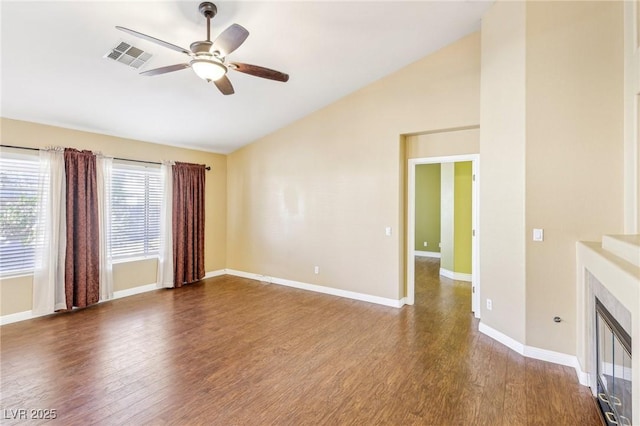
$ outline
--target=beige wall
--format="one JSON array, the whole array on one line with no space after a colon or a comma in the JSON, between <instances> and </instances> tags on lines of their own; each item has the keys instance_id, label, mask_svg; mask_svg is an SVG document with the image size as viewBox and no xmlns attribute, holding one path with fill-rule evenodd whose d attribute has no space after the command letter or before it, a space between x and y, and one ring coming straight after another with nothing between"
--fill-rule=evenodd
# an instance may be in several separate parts
<instances>
[{"instance_id":1,"label":"beige wall","mask_svg":"<svg viewBox=\"0 0 640 426\"><path fill-rule=\"evenodd\" d=\"M474 125L474 128L464 129L448 129L444 131L437 131L429 133L414 135L408 135L405 137L406 143L406 159L449 156L473 154L479 154L480 131L478 127Z\"/></svg>"},{"instance_id":2,"label":"beige wall","mask_svg":"<svg viewBox=\"0 0 640 426\"><path fill-rule=\"evenodd\" d=\"M624 5L624 22L625 40L624 44L625 70L625 86L624 91L625 101L625 233L640 233L640 117L640 5L638 1L626 1Z\"/></svg>"},{"instance_id":3,"label":"beige wall","mask_svg":"<svg viewBox=\"0 0 640 426\"><path fill-rule=\"evenodd\" d=\"M398 300L404 295L403 271L404 233L404 196L405 150L403 134L479 125L479 34L475 33L302 119L228 156L228 268L352 291ZM391 237L384 236L387 225L394 229ZM315 265L320 266L320 275L312 273Z\"/></svg>"},{"instance_id":4,"label":"beige wall","mask_svg":"<svg viewBox=\"0 0 640 426\"><path fill-rule=\"evenodd\" d=\"M483 18L482 33L480 160L480 211L479 215L481 311L482 322L520 342L525 342L525 176L524 170L525 148L525 2L496 2ZM493 300L493 310L486 310L486 298Z\"/></svg>"},{"instance_id":5,"label":"beige wall","mask_svg":"<svg viewBox=\"0 0 640 426\"><path fill-rule=\"evenodd\" d=\"M532 2L527 4L526 158L526 278L527 284L526 325L526 344L565 353L575 353L576 279L576 242L580 240L599 241L604 234L622 233L624 221L623 102L624 73L623 46L623 2ZM530 236L533 228L545 228L545 242L533 242ZM566 320L557 325L552 319L557 315Z\"/></svg>"},{"instance_id":6,"label":"beige wall","mask_svg":"<svg viewBox=\"0 0 640 426\"><path fill-rule=\"evenodd\" d=\"M226 179L227 173L226 156L222 155L137 141L2 118L0 123L1 129L2 144L30 147L61 146L101 151L104 155L150 161L171 160L198 163L205 163L213 168L207 173L205 203L205 271L224 270L226 263ZM32 276L0 279L0 315L4 315L31 310L32 292ZM137 262L119 263L114 265L114 286L116 291L154 283L156 279L156 262L151 259Z\"/></svg>"},{"instance_id":7,"label":"beige wall","mask_svg":"<svg viewBox=\"0 0 640 426\"><path fill-rule=\"evenodd\" d=\"M570 354L576 354L576 242L580 240L599 240L603 234L622 232L624 219L623 180L623 6L621 2L496 2L482 21L481 137L481 201L480 205L482 322L525 345ZM545 242L532 242L532 228L544 228ZM485 298L493 299L493 311L485 310ZM565 320L557 325L552 319L557 315Z\"/></svg>"},{"instance_id":8,"label":"beige wall","mask_svg":"<svg viewBox=\"0 0 640 426\"><path fill-rule=\"evenodd\" d=\"M155 258L141 260L116 263L113 268L113 277L114 291L124 290L134 288L141 285L154 283L157 282L157 259Z\"/></svg>"}]
</instances>

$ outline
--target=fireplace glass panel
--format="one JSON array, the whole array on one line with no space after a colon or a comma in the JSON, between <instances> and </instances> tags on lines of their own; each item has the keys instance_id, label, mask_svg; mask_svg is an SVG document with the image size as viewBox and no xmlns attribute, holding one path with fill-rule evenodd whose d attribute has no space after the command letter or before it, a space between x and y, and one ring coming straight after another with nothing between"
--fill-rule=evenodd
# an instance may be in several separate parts
<instances>
[{"instance_id":1,"label":"fireplace glass panel","mask_svg":"<svg viewBox=\"0 0 640 426\"><path fill-rule=\"evenodd\" d=\"M611 394L613 361L613 346L614 336L612 330L605 322L598 318L598 331L599 335L598 340L599 345L598 346L598 371L600 380L604 388Z\"/></svg>"},{"instance_id":2,"label":"fireplace glass panel","mask_svg":"<svg viewBox=\"0 0 640 426\"><path fill-rule=\"evenodd\" d=\"M615 350L619 351L617 357L620 362L616 362L615 379L615 389L613 395L619 398L621 405L617 407L619 415L625 418L622 419L623 424L630 424L631 415L632 399L631 397L632 393L631 386L632 382L631 375L631 356L622 346L617 339Z\"/></svg>"},{"instance_id":3,"label":"fireplace glass panel","mask_svg":"<svg viewBox=\"0 0 640 426\"><path fill-rule=\"evenodd\" d=\"M630 337L620 326L607 310L596 299L597 361L598 393L598 401L608 425L631 425L632 413L632 398L631 387L632 381L631 368Z\"/></svg>"}]
</instances>

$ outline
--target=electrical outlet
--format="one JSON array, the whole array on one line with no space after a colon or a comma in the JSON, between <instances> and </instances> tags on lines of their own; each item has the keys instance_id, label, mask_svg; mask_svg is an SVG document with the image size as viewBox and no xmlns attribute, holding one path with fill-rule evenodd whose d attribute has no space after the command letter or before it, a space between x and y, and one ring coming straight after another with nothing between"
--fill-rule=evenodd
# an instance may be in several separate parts
<instances>
[{"instance_id":1,"label":"electrical outlet","mask_svg":"<svg viewBox=\"0 0 640 426\"><path fill-rule=\"evenodd\" d=\"M543 229L535 228L537 229L533 229L533 241L537 241L540 242L544 241L544 231Z\"/></svg>"},{"instance_id":2,"label":"electrical outlet","mask_svg":"<svg viewBox=\"0 0 640 426\"><path fill-rule=\"evenodd\" d=\"M319 266L315 266L314 268L314 272L315 274L319 274Z\"/></svg>"},{"instance_id":3,"label":"electrical outlet","mask_svg":"<svg viewBox=\"0 0 640 426\"><path fill-rule=\"evenodd\" d=\"M487 309L491 311L492 309L492 300L490 299L486 299L486 305Z\"/></svg>"},{"instance_id":4,"label":"electrical outlet","mask_svg":"<svg viewBox=\"0 0 640 426\"><path fill-rule=\"evenodd\" d=\"M426 247L428 246L428 242L425 241L423 244L425 248Z\"/></svg>"}]
</instances>

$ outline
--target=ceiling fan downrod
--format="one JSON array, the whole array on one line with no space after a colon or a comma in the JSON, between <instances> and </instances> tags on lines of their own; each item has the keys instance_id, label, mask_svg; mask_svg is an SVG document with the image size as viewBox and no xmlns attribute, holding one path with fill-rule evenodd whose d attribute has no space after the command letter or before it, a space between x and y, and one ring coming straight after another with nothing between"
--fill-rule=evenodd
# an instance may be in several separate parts
<instances>
[{"instance_id":1,"label":"ceiling fan downrod","mask_svg":"<svg viewBox=\"0 0 640 426\"><path fill-rule=\"evenodd\" d=\"M202 15L207 19L207 38L206 40L210 42L210 21L217 13L217 8L214 3L208 2L202 2L199 6L199 10Z\"/></svg>"}]
</instances>

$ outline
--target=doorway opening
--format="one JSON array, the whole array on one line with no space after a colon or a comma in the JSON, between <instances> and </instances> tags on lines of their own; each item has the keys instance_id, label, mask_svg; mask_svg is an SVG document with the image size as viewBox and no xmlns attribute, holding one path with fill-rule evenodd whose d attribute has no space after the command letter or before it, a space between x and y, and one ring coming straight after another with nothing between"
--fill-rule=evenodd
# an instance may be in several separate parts
<instances>
[{"instance_id":1,"label":"doorway opening","mask_svg":"<svg viewBox=\"0 0 640 426\"><path fill-rule=\"evenodd\" d=\"M408 160L408 188L406 249L407 255L406 269L407 285L406 303L412 306L415 302L415 256L422 251L416 249L416 178L418 166L428 164L437 164L444 165L448 169L456 163L471 162L471 284L472 290L471 309L476 318L480 318L480 299L479 264L479 241L478 224L479 154L474 154L440 157L414 158ZM448 275L449 270L441 266L441 274L456 279L455 273Z\"/></svg>"}]
</instances>

